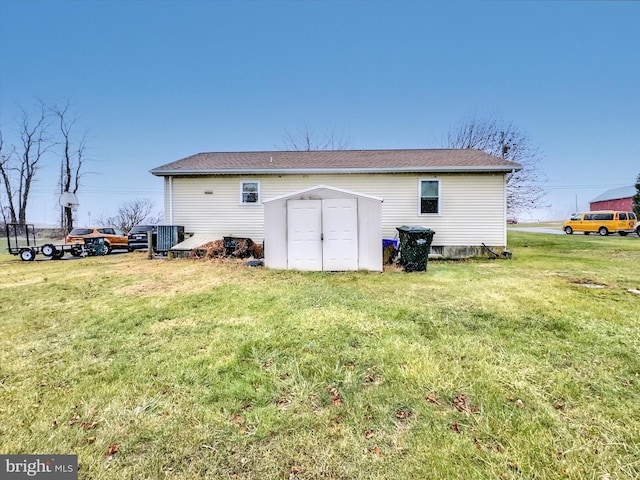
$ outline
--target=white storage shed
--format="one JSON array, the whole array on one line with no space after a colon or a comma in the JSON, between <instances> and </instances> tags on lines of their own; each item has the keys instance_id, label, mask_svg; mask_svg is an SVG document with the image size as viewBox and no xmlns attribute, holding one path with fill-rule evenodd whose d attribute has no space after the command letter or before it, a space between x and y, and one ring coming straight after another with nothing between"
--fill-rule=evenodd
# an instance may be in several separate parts
<instances>
[{"instance_id":1,"label":"white storage shed","mask_svg":"<svg viewBox=\"0 0 640 480\"><path fill-rule=\"evenodd\" d=\"M323 185L313 187L264 201L264 264L267 268L312 271L346 271L357 270L382 271L382 241L381 210L382 198Z\"/></svg>"}]
</instances>

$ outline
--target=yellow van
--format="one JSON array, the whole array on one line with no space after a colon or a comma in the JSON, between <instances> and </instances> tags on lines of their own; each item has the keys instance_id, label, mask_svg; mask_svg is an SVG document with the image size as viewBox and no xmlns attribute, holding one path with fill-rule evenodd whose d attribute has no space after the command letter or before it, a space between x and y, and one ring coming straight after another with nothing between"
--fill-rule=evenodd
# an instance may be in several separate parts
<instances>
[{"instance_id":1,"label":"yellow van","mask_svg":"<svg viewBox=\"0 0 640 480\"><path fill-rule=\"evenodd\" d=\"M635 231L637 220L636 216L633 212L613 211L590 211L592 212L577 213L573 214L570 219L563 223L563 230L568 234L575 232L582 232L586 235L597 232L599 235L604 236L614 233L624 236Z\"/></svg>"}]
</instances>

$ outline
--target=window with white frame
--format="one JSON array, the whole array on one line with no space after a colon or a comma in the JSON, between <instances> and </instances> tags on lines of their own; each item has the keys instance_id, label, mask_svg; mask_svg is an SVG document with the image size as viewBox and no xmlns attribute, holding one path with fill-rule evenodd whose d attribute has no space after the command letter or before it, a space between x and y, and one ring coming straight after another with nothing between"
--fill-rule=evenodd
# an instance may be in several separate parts
<instances>
[{"instance_id":1,"label":"window with white frame","mask_svg":"<svg viewBox=\"0 0 640 480\"><path fill-rule=\"evenodd\" d=\"M421 179L419 183L419 193L420 197L419 212L420 215L429 214L440 214L440 181L436 179Z\"/></svg>"},{"instance_id":2,"label":"window with white frame","mask_svg":"<svg viewBox=\"0 0 640 480\"><path fill-rule=\"evenodd\" d=\"M260 204L260 181L242 181L241 184L241 204Z\"/></svg>"}]
</instances>

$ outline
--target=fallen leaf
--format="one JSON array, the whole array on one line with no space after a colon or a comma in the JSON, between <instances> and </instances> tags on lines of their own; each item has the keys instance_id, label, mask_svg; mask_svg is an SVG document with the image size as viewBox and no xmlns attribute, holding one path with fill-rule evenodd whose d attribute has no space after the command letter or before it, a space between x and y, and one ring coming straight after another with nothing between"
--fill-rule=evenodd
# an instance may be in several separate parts
<instances>
[{"instance_id":1,"label":"fallen leaf","mask_svg":"<svg viewBox=\"0 0 640 480\"><path fill-rule=\"evenodd\" d=\"M524 406L524 404L522 400L521 399L517 399L515 403L518 408L523 408Z\"/></svg>"},{"instance_id":2,"label":"fallen leaf","mask_svg":"<svg viewBox=\"0 0 640 480\"><path fill-rule=\"evenodd\" d=\"M553 405L556 410L563 410L564 408L564 404L559 401L555 401Z\"/></svg>"},{"instance_id":3,"label":"fallen leaf","mask_svg":"<svg viewBox=\"0 0 640 480\"><path fill-rule=\"evenodd\" d=\"M241 416L236 414L233 414L231 417L232 422L237 426L243 425L244 424L246 420Z\"/></svg>"},{"instance_id":4,"label":"fallen leaf","mask_svg":"<svg viewBox=\"0 0 640 480\"><path fill-rule=\"evenodd\" d=\"M270 368L275 362L274 360L270 360L262 364L262 368L265 369L265 370Z\"/></svg>"},{"instance_id":5,"label":"fallen leaf","mask_svg":"<svg viewBox=\"0 0 640 480\"><path fill-rule=\"evenodd\" d=\"M70 426L72 426L77 423L80 422L81 419L79 415L74 415L68 422Z\"/></svg>"},{"instance_id":6,"label":"fallen leaf","mask_svg":"<svg viewBox=\"0 0 640 480\"><path fill-rule=\"evenodd\" d=\"M289 480L295 480L297 477L298 479L297 475L302 473L305 471L304 467L298 466L292 466L290 472L289 476Z\"/></svg>"},{"instance_id":7,"label":"fallen leaf","mask_svg":"<svg viewBox=\"0 0 640 480\"><path fill-rule=\"evenodd\" d=\"M376 446L377 447L371 447L367 450L370 452L376 455L377 456L381 456L382 452L380 448Z\"/></svg>"},{"instance_id":8,"label":"fallen leaf","mask_svg":"<svg viewBox=\"0 0 640 480\"><path fill-rule=\"evenodd\" d=\"M332 399L332 403L335 407L336 406L340 405L342 403L341 400L340 395L338 391L335 387L328 387L327 389L331 395Z\"/></svg>"},{"instance_id":9,"label":"fallen leaf","mask_svg":"<svg viewBox=\"0 0 640 480\"><path fill-rule=\"evenodd\" d=\"M95 407L91 407L88 412L88 415L91 416L92 416L98 413L98 409Z\"/></svg>"},{"instance_id":10,"label":"fallen leaf","mask_svg":"<svg viewBox=\"0 0 640 480\"><path fill-rule=\"evenodd\" d=\"M461 432L460 426L457 422L453 424L451 428L457 433L460 434Z\"/></svg>"},{"instance_id":11,"label":"fallen leaf","mask_svg":"<svg viewBox=\"0 0 640 480\"><path fill-rule=\"evenodd\" d=\"M91 423L87 422L88 421L83 421L82 424L83 429L86 430L91 430L96 428L100 422L99 421L95 421Z\"/></svg>"},{"instance_id":12,"label":"fallen leaf","mask_svg":"<svg viewBox=\"0 0 640 480\"><path fill-rule=\"evenodd\" d=\"M398 409L396 412L396 418L404 420L409 418L412 416L412 412L410 410L406 410Z\"/></svg>"},{"instance_id":13,"label":"fallen leaf","mask_svg":"<svg viewBox=\"0 0 640 480\"><path fill-rule=\"evenodd\" d=\"M107 453L107 460L112 460L114 455L119 451L120 445L118 444L112 444L110 445L109 445Z\"/></svg>"},{"instance_id":14,"label":"fallen leaf","mask_svg":"<svg viewBox=\"0 0 640 480\"><path fill-rule=\"evenodd\" d=\"M439 406L441 405L441 403L437 398L435 395L431 394L427 396L426 399L429 403Z\"/></svg>"},{"instance_id":15,"label":"fallen leaf","mask_svg":"<svg viewBox=\"0 0 640 480\"><path fill-rule=\"evenodd\" d=\"M58 423L57 420L53 420L52 425L53 429L54 428L58 427Z\"/></svg>"},{"instance_id":16,"label":"fallen leaf","mask_svg":"<svg viewBox=\"0 0 640 480\"><path fill-rule=\"evenodd\" d=\"M95 436L91 436L86 438L86 442L90 444L94 443L96 441L96 437Z\"/></svg>"},{"instance_id":17,"label":"fallen leaf","mask_svg":"<svg viewBox=\"0 0 640 480\"><path fill-rule=\"evenodd\" d=\"M462 394L461 394L454 396L453 403L453 407L460 412L464 412L468 411L467 403L467 399L466 395Z\"/></svg>"},{"instance_id":18,"label":"fallen leaf","mask_svg":"<svg viewBox=\"0 0 640 480\"><path fill-rule=\"evenodd\" d=\"M473 438L473 441L477 449L482 450L482 446L478 439L477 438Z\"/></svg>"},{"instance_id":19,"label":"fallen leaf","mask_svg":"<svg viewBox=\"0 0 640 480\"><path fill-rule=\"evenodd\" d=\"M372 430L369 429L365 431L365 438L367 439L371 439L375 437L375 432Z\"/></svg>"}]
</instances>

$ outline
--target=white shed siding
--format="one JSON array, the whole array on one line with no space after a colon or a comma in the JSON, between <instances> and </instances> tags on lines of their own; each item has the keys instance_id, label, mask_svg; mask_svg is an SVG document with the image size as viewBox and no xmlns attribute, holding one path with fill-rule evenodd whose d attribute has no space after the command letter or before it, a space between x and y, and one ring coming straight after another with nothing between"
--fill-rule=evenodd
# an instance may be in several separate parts
<instances>
[{"instance_id":1,"label":"white shed siding","mask_svg":"<svg viewBox=\"0 0 640 480\"><path fill-rule=\"evenodd\" d=\"M173 206L165 205L165 212L173 211L173 219L166 218L166 222L185 226L185 231L228 236L249 237L260 243L264 236L264 210L262 205L241 205L239 195L240 181L257 180L261 182L261 199L265 200L319 185L327 185L383 198L382 211L382 233L384 238L392 238L397 234L396 227L403 225L420 225L431 228L436 231L433 244L440 246L476 245L483 243L495 246L506 245L505 178L503 174L445 174L429 175L407 174L346 174L342 175L290 175L173 177L173 195L166 191L165 199L173 198ZM441 181L440 215L419 215L418 185L420 179L437 179ZM204 194L205 190L211 190L213 194Z\"/></svg>"},{"instance_id":2,"label":"white shed siding","mask_svg":"<svg viewBox=\"0 0 640 480\"><path fill-rule=\"evenodd\" d=\"M348 199L357 201L357 270L382 271L381 199L364 195L357 192L342 190L326 186L319 185L314 188L290 192L286 195L273 198L264 205L265 224L264 255L265 265L270 268L286 269L290 267L288 241L288 230L291 225L288 208L291 201L319 200L326 201L338 200L343 201ZM325 214L323 209L323 230L327 226L324 222ZM323 231L326 240L328 232ZM326 263L322 268L327 268Z\"/></svg>"}]
</instances>

